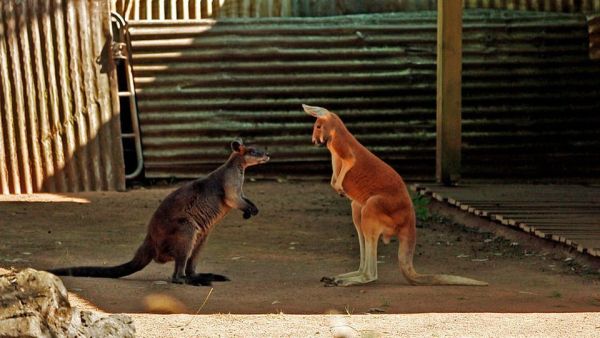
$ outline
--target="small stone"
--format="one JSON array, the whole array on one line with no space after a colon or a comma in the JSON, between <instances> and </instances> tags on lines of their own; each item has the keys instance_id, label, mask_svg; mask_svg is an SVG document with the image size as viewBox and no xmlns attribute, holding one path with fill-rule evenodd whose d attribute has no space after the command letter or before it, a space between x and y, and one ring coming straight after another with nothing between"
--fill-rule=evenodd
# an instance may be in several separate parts
<instances>
[{"instance_id":1,"label":"small stone","mask_svg":"<svg viewBox=\"0 0 600 338\"><path fill-rule=\"evenodd\" d=\"M375 307L373 308L369 308L367 311L367 313L373 314L376 313L385 313L385 310L381 308Z\"/></svg>"},{"instance_id":2,"label":"small stone","mask_svg":"<svg viewBox=\"0 0 600 338\"><path fill-rule=\"evenodd\" d=\"M167 285L168 283L168 282L161 280L157 281L155 281L151 284L158 285Z\"/></svg>"}]
</instances>

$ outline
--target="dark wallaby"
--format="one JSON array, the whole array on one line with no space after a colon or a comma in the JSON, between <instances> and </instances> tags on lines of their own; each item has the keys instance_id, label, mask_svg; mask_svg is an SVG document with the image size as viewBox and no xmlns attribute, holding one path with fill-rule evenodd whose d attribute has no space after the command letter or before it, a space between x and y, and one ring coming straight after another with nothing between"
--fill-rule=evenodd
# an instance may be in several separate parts
<instances>
[{"instance_id":1,"label":"dark wallaby","mask_svg":"<svg viewBox=\"0 0 600 338\"><path fill-rule=\"evenodd\" d=\"M232 153L226 162L206 177L187 183L167 196L157 208L149 223L146 237L131 261L117 266L109 267L76 267L47 270L57 275L69 276L118 278L129 275L142 269L153 260L159 263L175 260L175 268L172 278L172 283L182 283L194 285L210 285L212 281L229 281L226 276L208 273L194 273L200 250L214 225L224 217L231 208L241 209L246 220L260 211L243 193L244 172L247 167L267 162L270 155L260 150L245 146L239 138L231 143Z\"/></svg>"}]
</instances>

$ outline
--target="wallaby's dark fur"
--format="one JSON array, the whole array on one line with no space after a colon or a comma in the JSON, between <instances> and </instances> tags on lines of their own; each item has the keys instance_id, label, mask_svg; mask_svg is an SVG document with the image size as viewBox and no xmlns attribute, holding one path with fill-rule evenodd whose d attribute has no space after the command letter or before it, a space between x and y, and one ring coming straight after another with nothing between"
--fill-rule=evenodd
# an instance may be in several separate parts
<instances>
[{"instance_id":1,"label":"wallaby's dark fur","mask_svg":"<svg viewBox=\"0 0 600 338\"><path fill-rule=\"evenodd\" d=\"M142 269L153 260L159 263L175 260L175 270L172 277L172 282L196 285L210 285L212 281L228 281L227 277L221 275L206 273L194 273L200 250L214 225L225 216L231 208L242 210L245 219L257 214L259 209L244 195L242 189L245 168L267 162L269 158L268 154L254 148L244 146L241 140L235 140L231 145L233 152L226 162L206 177L187 183L167 196L154 213L148 225L148 234L131 261L117 266L109 267L76 267L47 270L57 275L72 276L117 278L129 275Z\"/></svg>"}]
</instances>

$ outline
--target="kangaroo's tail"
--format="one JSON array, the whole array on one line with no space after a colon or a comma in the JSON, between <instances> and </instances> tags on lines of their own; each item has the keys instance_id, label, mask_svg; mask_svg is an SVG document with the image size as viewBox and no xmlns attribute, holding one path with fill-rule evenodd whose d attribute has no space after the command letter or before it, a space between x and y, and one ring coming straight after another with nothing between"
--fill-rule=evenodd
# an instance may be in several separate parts
<instances>
[{"instance_id":1,"label":"kangaroo's tail","mask_svg":"<svg viewBox=\"0 0 600 338\"><path fill-rule=\"evenodd\" d=\"M56 275L63 276L89 277L118 278L129 275L141 270L151 262L155 255L153 247L148 237L147 237L138 249L132 259L128 262L120 265L109 267L72 267L47 270L47 271Z\"/></svg>"},{"instance_id":2,"label":"kangaroo's tail","mask_svg":"<svg viewBox=\"0 0 600 338\"><path fill-rule=\"evenodd\" d=\"M413 257L416 239L416 235L413 229L407 233L398 235L399 241L398 259L401 271L409 283L413 285L455 285L478 286L487 286L488 283L469 278L459 276L442 274L420 274L416 272L413 266Z\"/></svg>"}]
</instances>

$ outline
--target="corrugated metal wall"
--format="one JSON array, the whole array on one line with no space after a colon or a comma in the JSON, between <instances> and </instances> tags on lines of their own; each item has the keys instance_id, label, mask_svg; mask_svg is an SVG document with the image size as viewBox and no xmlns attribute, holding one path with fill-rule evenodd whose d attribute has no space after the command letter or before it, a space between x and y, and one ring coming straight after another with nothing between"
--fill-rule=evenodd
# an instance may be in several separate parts
<instances>
[{"instance_id":1,"label":"corrugated metal wall","mask_svg":"<svg viewBox=\"0 0 600 338\"><path fill-rule=\"evenodd\" d=\"M312 120L301 111L301 103L324 106L338 112L361 141L406 176L413 178L433 178L435 167L435 71L436 12L403 13L324 18L292 18L204 21L183 23L131 22L133 56L147 177L195 177L212 169L227 157L227 143L237 134L268 148L273 155L271 163L253 171L273 175L329 174L329 153L310 145ZM589 59L585 16L547 13L466 10L464 17L463 128L465 177L535 177L539 172L562 177L598 177L600 166L600 101L600 66Z\"/></svg>"},{"instance_id":2,"label":"corrugated metal wall","mask_svg":"<svg viewBox=\"0 0 600 338\"><path fill-rule=\"evenodd\" d=\"M549 14L544 15L495 12L490 11L492 19L480 25L464 27L463 100L463 178L487 178L570 179L574 178L595 179L600 176L600 70L600 64L589 59L588 52L588 36L585 16L576 14Z\"/></svg>"},{"instance_id":3,"label":"corrugated metal wall","mask_svg":"<svg viewBox=\"0 0 600 338\"><path fill-rule=\"evenodd\" d=\"M406 11L437 10L437 0L379 0L375 1L353 0L187 0L113 0L117 7L130 20L201 19L212 18L275 17L309 17ZM464 7L470 9L492 8L497 9L566 12L600 12L600 0L464 0Z\"/></svg>"},{"instance_id":4,"label":"corrugated metal wall","mask_svg":"<svg viewBox=\"0 0 600 338\"><path fill-rule=\"evenodd\" d=\"M109 1L95 0L80 1L72 0L2 0L0 5L0 188L3 194L14 194L44 191L57 192L92 190L123 189L125 182L118 113L118 98L116 94L114 66L111 56L110 5Z\"/></svg>"},{"instance_id":5,"label":"corrugated metal wall","mask_svg":"<svg viewBox=\"0 0 600 338\"><path fill-rule=\"evenodd\" d=\"M600 60L600 15L592 15L588 17L588 22L589 42L590 58L594 60Z\"/></svg>"}]
</instances>

